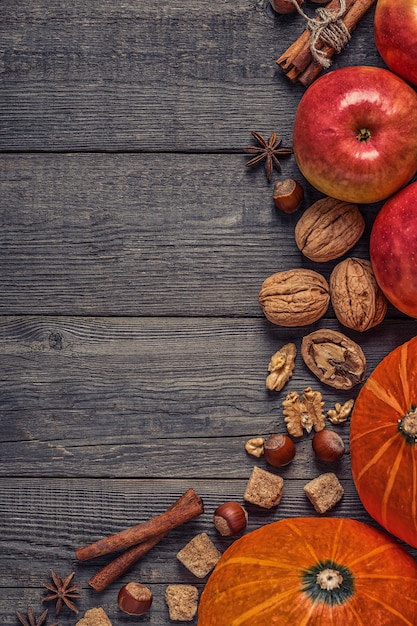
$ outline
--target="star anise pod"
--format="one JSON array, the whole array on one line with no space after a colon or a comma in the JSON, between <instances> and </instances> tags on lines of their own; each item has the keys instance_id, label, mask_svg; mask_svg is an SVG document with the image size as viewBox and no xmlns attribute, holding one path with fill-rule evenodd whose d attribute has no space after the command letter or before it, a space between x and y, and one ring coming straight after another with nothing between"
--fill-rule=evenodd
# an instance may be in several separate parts
<instances>
[{"instance_id":1,"label":"star anise pod","mask_svg":"<svg viewBox=\"0 0 417 626\"><path fill-rule=\"evenodd\" d=\"M287 156L292 154L292 150L289 148L281 148L282 138L277 139L277 135L274 131L267 141L264 137L255 131L251 131L252 136L255 138L259 145L257 146L251 146L244 148L245 153L255 154L256 156L249 160L246 165L249 167L256 165L265 159L265 170L268 181L271 181L274 166L281 173L281 166L278 157Z\"/></svg>"},{"instance_id":2,"label":"star anise pod","mask_svg":"<svg viewBox=\"0 0 417 626\"><path fill-rule=\"evenodd\" d=\"M64 579L57 575L55 571L51 570L52 583L42 585L47 589L52 592L43 598L43 602L56 600L56 605L55 610L57 615L59 614L64 604L72 611L78 615L79 611L78 609L72 600L80 597L78 591L80 587L76 585L71 585L71 582L76 572L73 572Z\"/></svg>"},{"instance_id":3,"label":"star anise pod","mask_svg":"<svg viewBox=\"0 0 417 626\"><path fill-rule=\"evenodd\" d=\"M39 618L36 617L31 607L28 607L27 612L27 618L22 615L18 610L16 613L17 617L23 626L40 626L44 625L48 614L48 608L41 614ZM48 626L58 626L58 621L52 624Z\"/></svg>"}]
</instances>

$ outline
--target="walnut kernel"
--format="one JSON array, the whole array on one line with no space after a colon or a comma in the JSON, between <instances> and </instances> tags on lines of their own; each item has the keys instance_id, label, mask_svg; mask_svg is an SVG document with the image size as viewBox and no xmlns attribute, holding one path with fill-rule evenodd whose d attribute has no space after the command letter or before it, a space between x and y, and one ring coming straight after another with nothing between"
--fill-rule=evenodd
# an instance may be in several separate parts
<instances>
[{"instance_id":1,"label":"walnut kernel","mask_svg":"<svg viewBox=\"0 0 417 626\"><path fill-rule=\"evenodd\" d=\"M271 358L268 367L269 374L266 379L266 386L268 390L280 391L291 377L294 369L296 353L297 351L294 343L289 343L284 345L281 349L274 353Z\"/></svg>"},{"instance_id":2,"label":"walnut kernel","mask_svg":"<svg viewBox=\"0 0 417 626\"><path fill-rule=\"evenodd\" d=\"M313 429L317 432L325 428L325 417L323 413L324 404L321 393L317 391L313 391L310 386L302 392L303 400L297 392L293 391L288 393L285 399L282 403L285 423L286 423L289 434L295 437L301 437L304 429L309 434Z\"/></svg>"},{"instance_id":3,"label":"walnut kernel","mask_svg":"<svg viewBox=\"0 0 417 626\"><path fill-rule=\"evenodd\" d=\"M339 424L345 422L348 418L352 410L354 404L354 400L350 399L342 405L339 403L335 403L335 408L327 411L327 416L329 420L332 424Z\"/></svg>"},{"instance_id":4,"label":"walnut kernel","mask_svg":"<svg viewBox=\"0 0 417 626\"><path fill-rule=\"evenodd\" d=\"M257 437L248 440L245 444L245 449L248 454L257 458L260 458L264 453L264 446L265 440L261 437Z\"/></svg>"}]
</instances>

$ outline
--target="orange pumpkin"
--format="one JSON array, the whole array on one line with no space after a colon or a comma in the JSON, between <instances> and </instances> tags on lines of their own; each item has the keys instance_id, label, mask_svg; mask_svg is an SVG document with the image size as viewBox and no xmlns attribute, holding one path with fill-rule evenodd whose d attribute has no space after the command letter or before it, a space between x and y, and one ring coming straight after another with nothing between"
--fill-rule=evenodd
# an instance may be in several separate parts
<instances>
[{"instance_id":1,"label":"orange pumpkin","mask_svg":"<svg viewBox=\"0 0 417 626\"><path fill-rule=\"evenodd\" d=\"M371 516L388 531L412 546L417 547L417 336L391 352L378 364L359 393L351 418L350 448L353 478L362 503Z\"/></svg>"},{"instance_id":2,"label":"orange pumpkin","mask_svg":"<svg viewBox=\"0 0 417 626\"><path fill-rule=\"evenodd\" d=\"M364 626L370 622L378 626L417 626L417 563L392 537L366 524L349 519L329 518L294 518L271 523L251 532L237 540L225 551L208 580L200 599L198 626Z\"/></svg>"}]
</instances>

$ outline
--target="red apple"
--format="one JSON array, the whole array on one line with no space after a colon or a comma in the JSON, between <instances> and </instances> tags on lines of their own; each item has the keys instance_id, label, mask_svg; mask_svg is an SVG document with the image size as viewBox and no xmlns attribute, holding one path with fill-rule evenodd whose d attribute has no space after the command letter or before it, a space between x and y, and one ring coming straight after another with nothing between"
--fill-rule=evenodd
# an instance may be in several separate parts
<instances>
[{"instance_id":1,"label":"red apple","mask_svg":"<svg viewBox=\"0 0 417 626\"><path fill-rule=\"evenodd\" d=\"M417 318L417 182L414 182L401 190L387 200L377 215L371 231L370 242L370 258L377 282L387 298L397 309L413 318Z\"/></svg>"},{"instance_id":2,"label":"red apple","mask_svg":"<svg viewBox=\"0 0 417 626\"><path fill-rule=\"evenodd\" d=\"M400 78L388 70L370 66L350 66L329 72L318 79L306 90L297 108L294 124L293 139L293 148L296 160L303 175L315 188L327 195L352 203L371 203L384 200L410 181L417 170L417 95L413 88Z\"/></svg>"},{"instance_id":3,"label":"red apple","mask_svg":"<svg viewBox=\"0 0 417 626\"><path fill-rule=\"evenodd\" d=\"M377 48L382 58L391 70L413 84L417 86L417 0L378 0L375 11L374 22L374 35Z\"/></svg>"}]
</instances>

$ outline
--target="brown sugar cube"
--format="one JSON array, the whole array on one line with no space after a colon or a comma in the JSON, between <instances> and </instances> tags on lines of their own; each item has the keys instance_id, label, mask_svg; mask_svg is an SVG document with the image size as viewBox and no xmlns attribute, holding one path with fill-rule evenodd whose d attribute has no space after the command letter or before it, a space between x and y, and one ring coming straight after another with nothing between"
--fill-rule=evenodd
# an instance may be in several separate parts
<instances>
[{"instance_id":1,"label":"brown sugar cube","mask_svg":"<svg viewBox=\"0 0 417 626\"><path fill-rule=\"evenodd\" d=\"M190 571L196 576L203 579L215 566L222 555L205 532L196 536L177 553L178 560Z\"/></svg>"},{"instance_id":2,"label":"brown sugar cube","mask_svg":"<svg viewBox=\"0 0 417 626\"><path fill-rule=\"evenodd\" d=\"M308 498L313 505L316 511L320 513L325 513L336 505L343 496L344 490L337 477L334 473L329 472L320 475L312 480L304 486L304 490Z\"/></svg>"},{"instance_id":3,"label":"brown sugar cube","mask_svg":"<svg viewBox=\"0 0 417 626\"><path fill-rule=\"evenodd\" d=\"M264 508L269 509L279 504L283 494L284 481L281 476L276 475L255 466L253 469L244 493L244 499L250 503Z\"/></svg>"},{"instance_id":4,"label":"brown sugar cube","mask_svg":"<svg viewBox=\"0 0 417 626\"><path fill-rule=\"evenodd\" d=\"M174 621L192 621L197 612L198 602L198 589L192 585L180 584L172 584L167 586L165 593L165 599L168 606L170 619Z\"/></svg>"},{"instance_id":5,"label":"brown sugar cube","mask_svg":"<svg viewBox=\"0 0 417 626\"><path fill-rule=\"evenodd\" d=\"M103 609L100 607L98 608L94 608L87 610L83 618L76 623L76 626L112 626L111 622Z\"/></svg>"}]
</instances>

